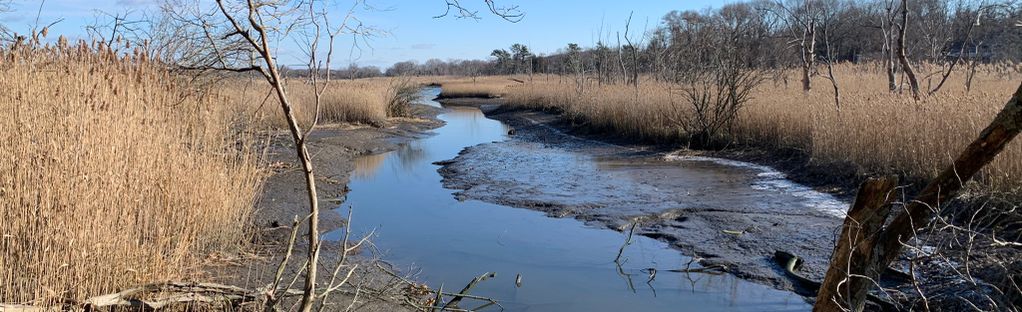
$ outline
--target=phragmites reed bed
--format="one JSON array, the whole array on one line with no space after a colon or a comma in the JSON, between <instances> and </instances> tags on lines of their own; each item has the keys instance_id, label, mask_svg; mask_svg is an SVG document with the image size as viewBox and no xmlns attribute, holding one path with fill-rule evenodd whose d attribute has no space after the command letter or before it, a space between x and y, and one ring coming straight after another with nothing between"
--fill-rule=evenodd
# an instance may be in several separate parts
<instances>
[{"instance_id":1,"label":"phragmites reed bed","mask_svg":"<svg viewBox=\"0 0 1022 312\"><path fill-rule=\"evenodd\" d=\"M141 51L125 57L99 44L78 43L70 46L63 38L54 48L35 45L0 48L0 175L0 302L48 306L67 300L78 300L149 282L182 279L198 274L196 269L210 254L235 252L247 243L249 218L264 175L247 142L254 141L235 122L228 98L215 91L197 92L183 80L152 64Z\"/></svg>"},{"instance_id":2,"label":"phragmites reed bed","mask_svg":"<svg viewBox=\"0 0 1022 312\"><path fill-rule=\"evenodd\" d=\"M955 72L940 91L917 102L909 94L887 91L886 78L878 64L851 65L843 64L834 67L841 91L841 108L835 106L830 82L821 77L814 78L817 86L807 94L803 92L795 71L785 72L761 83L721 139L729 142L771 150L798 150L820 166L839 165L852 168L858 175L893 173L920 180L931 178L950 163L953 157L972 140L1004 104L1014 90L1020 77L1018 69L995 64L980 67L967 93L964 72ZM565 76L557 79L538 79L506 88L506 99L510 106L559 111L579 125L649 140L684 143L692 135L684 130L686 122L692 122L692 109L683 91L683 86L644 79L637 87L619 84L598 84L591 79L581 89L574 78ZM1014 142L976 178L981 189L1017 193L1022 185L1022 143ZM921 80L920 85L928 90L940 80L940 75Z\"/></svg>"},{"instance_id":3,"label":"phragmites reed bed","mask_svg":"<svg viewBox=\"0 0 1022 312\"><path fill-rule=\"evenodd\" d=\"M320 124L349 123L377 126L385 126L389 117L403 117L409 114L407 106L416 100L418 85L400 79L390 78L373 78L353 80L332 80L323 95L320 108ZM280 117L280 105L270 86L264 81L254 77L250 79L242 78L230 79L225 82L225 92L232 100L238 115L248 119L252 125L261 128L286 129L285 120ZM312 85L302 78L288 79L285 85L292 100L296 117L301 125L309 125L315 117L315 97Z\"/></svg>"}]
</instances>

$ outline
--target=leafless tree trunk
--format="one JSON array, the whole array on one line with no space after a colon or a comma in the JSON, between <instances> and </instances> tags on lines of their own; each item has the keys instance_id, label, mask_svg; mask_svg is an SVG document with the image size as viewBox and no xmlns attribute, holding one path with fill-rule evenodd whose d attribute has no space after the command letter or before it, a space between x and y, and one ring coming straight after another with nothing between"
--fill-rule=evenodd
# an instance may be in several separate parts
<instances>
[{"instance_id":1,"label":"leafless tree trunk","mask_svg":"<svg viewBox=\"0 0 1022 312\"><path fill-rule=\"evenodd\" d=\"M641 38L638 44L632 42L630 35L630 26L632 18L631 12L627 21L626 20L625 31L625 35L624 37L629 51L629 55L631 60L632 70L628 79L628 83L632 84L637 90L639 82L639 70L640 72L638 55L639 51L639 46L637 45L642 45Z\"/></svg>"},{"instance_id":2,"label":"leafless tree trunk","mask_svg":"<svg viewBox=\"0 0 1022 312\"><path fill-rule=\"evenodd\" d=\"M884 41L883 42L882 50L884 57L885 72L888 80L889 91L893 92L897 90L898 86L897 81L895 63L895 53L894 48L896 39L894 33L894 6L893 1L886 2L885 13L881 22L881 29Z\"/></svg>"},{"instance_id":3,"label":"leafless tree trunk","mask_svg":"<svg viewBox=\"0 0 1022 312\"><path fill-rule=\"evenodd\" d=\"M802 39L800 43L802 63L802 81L803 91L808 92L812 89L811 80L812 72L815 67L815 63L816 55L815 51L816 39L816 22L810 19L804 27Z\"/></svg>"},{"instance_id":4,"label":"leafless tree trunk","mask_svg":"<svg viewBox=\"0 0 1022 312\"><path fill-rule=\"evenodd\" d=\"M851 265L842 266L842 262L834 262L828 272L827 280L841 280L852 276L869 281L878 281L882 272L900 255L905 244L915 237L918 230L929 225L940 207L956 196L968 181L985 166L991 162L1022 130L1022 85L1020 85L1011 98L990 124L983 130L978 138L968 145L953 163L932 180L911 200L906 202L903 208L896 210L901 212L882 229L857 242L865 242L856 247L856 262ZM849 284L847 289L840 291L834 288L840 283L824 283L833 287L821 288L821 296L816 303L814 311L845 311L847 307L860 312L869 289L874 286L873 282ZM849 294L839 301L830 294ZM836 302L847 302L844 307ZM855 216L851 211L849 217Z\"/></svg>"},{"instance_id":5,"label":"leafless tree trunk","mask_svg":"<svg viewBox=\"0 0 1022 312\"><path fill-rule=\"evenodd\" d=\"M901 0L901 23L898 27L899 32L897 40L897 53L899 61L905 76L908 80L913 97L916 101L920 99L920 92L918 82L912 67L907 57L905 40L906 38L908 23L908 0Z\"/></svg>"},{"instance_id":6,"label":"leafless tree trunk","mask_svg":"<svg viewBox=\"0 0 1022 312\"><path fill-rule=\"evenodd\" d=\"M308 260L301 311L310 312L315 298L315 286L316 282L319 248L318 218L319 210L315 176L311 159L306 142L307 135L302 132L294 113L293 107L284 87L282 78L277 68L273 54L270 49L268 35L263 26L258 8L252 0L248 0L248 26L257 33L254 38L247 28L242 26L227 9L222 0L216 0L221 13L228 19L238 34L243 37L261 57L266 66L259 70L274 89L286 119L295 147L297 156L303 168L310 214L307 237L308 245Z\"/></svg>"},{"instance_id":7,"label":"leafless tree trunk","mask_svg":"<svg viewBox=\"0 0 1022 312\"><path fill-rule=\"evenodd\" d=\"M624 55L623 49L620 42L620 33L616 33L617 39L617 59L620 70L621 77L623 82L629 83L629 77L625 63L623 53Z\"/></svg>"},{"instance_id":8,"label":"leafless tree trunk","mask_svg":"<svg viewBox=\"0 0 1022 312\"><path fill-rule=\"evenodd\" d=\"M816 60L817 20L818 9L812 0L800 0L788 5L779 0L774 5L782 12L775 12L785 21L793 39L790 43L798 43L802 88L804 92L809 92L812 88L811 78L815 73Z\"/></svg>"},{"instance_id":9,"label":"leafless tree trunk","mask_svg":"<svg viewBox=\"0 0 1022 312\"><path fill-rule=\"evenodd\" d=\"M979 48L982 44L982 41L976 44L974 51L974 55L972 60L970 61L968 70L966 74L966 78L965 83L966 92L971 92L972 82L976 74L976 70L979 64L979 57L978 59Z\"/></svg>"},{"instance_id":10,"label":"leafless tree trunk","mask_svg":"<svg viewBox=\"0 0 1022 312\"><path fill-rule=\"evenodd\" d=\"M882 178L870 178L862 184L845 219L842 231L837 240L828 271L821 285L814 308L815 311L861 311L864 307L866 294L872 282L862 277L868 268L865 267L869 260L870 253L868 249L875 243L872 234L880 231L889 212L895 196L894 191L898 181L896 177L886 177Z\"/></svg>"},{"instance_id":11,"label":"leafless tree trunk","mask_svg":"<svg viewBox=\"0 0 1022 312\"><path fill-rule=\"evenodd\" d=\"M824 60L827 70L827 75L825 78L829 80L833 89L833 97L836 109L840 110L841 106L840 99L840 90L838 82L834 72L833 66L835 61L834 51L831 44L831 40L834 35L835 24L838 22L834 15L841 10L840 3L835 3L827 4L821 3L821 17L822 35L826 56Z\"/></svg>"},{"instance_id":12,"label":"leafless tree trunk","mask_svg":"<svg viewBox=\"0 0 1022 312\"><path fill-rule=\"evenodd\" d=\"M840 99L840 92L839 85L833 70L833 61L829 56L826 60L827 72L828 76L826 77L831 83L833 90L833 97L836 108L840 110L841 106ZM828 51L829 49L829 41L828 43Z\"/></svg>"}]
</instances>

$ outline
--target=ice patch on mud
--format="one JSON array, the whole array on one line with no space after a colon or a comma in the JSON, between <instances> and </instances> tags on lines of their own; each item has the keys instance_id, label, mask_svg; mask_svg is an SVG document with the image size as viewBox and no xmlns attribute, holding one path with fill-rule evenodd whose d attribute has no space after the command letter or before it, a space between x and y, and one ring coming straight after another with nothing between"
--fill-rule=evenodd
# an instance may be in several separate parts
<instances>
[{"instance_id":1,"label":"ice patch on mud","mask_svg":"<svg viewBox=\"0 0 1022 312\"><path fill-rule=\"evenodd\" d=\"M775 191L785 193L804 199L802 203L804 206L838 218L845 218L849 205L828 194L816 191L810 188L787 179L786 175L771 167L741 161L710 157L682 155L678 152L671 152L663 158L668 161L687 161L710 162L722 165L749 169L760 172L756 174L757 179L750 185L753 189L765 191Z\"/></svg>"}]
</instances>

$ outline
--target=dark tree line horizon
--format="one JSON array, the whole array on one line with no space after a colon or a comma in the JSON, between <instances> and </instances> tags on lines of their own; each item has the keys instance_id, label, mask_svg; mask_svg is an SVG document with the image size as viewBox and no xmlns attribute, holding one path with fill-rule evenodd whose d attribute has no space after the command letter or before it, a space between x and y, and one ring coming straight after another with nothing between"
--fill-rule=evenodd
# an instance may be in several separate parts
<instances>
[{"instance_id":1,"label":"dark tree line horizon","mask_svg":"<svg viewBox=\"0 0 1022 312\"><path fill-rule=\"evenodd\" d=\"M506 48L496 48L486 59L468 60L447 60L431 59L421 64L414 61L399 62L386 69L352 66L344 71L352 77L418 75L454 75L467 76L521 74L573 74L582 71L601 82L630 81L637 74L652 75L655 79L670 80L691 63L689 49L691 44L703 44L698 48L711 49L699 33L714 28L729 27L740 31L739 44L755 50L748 58L749 65L761 69L805 68L812 75L819 75L817 66L842 62L858 63L869 62L888 63L889 71L902 74L906 66L899 59L899 39L903 40L904 52L908 65L924 63L952 67L968 64L1005 62L1013 64L1022 61L1022 36L1016 25L1022 17L1022 5L1017 1L939 0L874 0L864 1L842 0L756 0L725 5L718 8L668 12L653 29L637 29L632 25L621 30L603 33L601 40L587 47L572 42L549 54L534 54L527 45L515 43Z\"/></svg>"}]
</instances>

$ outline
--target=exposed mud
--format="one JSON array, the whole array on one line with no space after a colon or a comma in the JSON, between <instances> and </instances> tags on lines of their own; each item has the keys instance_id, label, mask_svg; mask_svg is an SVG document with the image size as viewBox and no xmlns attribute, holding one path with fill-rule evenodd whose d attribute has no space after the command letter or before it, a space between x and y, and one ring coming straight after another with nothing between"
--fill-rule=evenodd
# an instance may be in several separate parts
<instances>
[{"instance_id":1,"label":"exposed mud","mask_svg":"<svg viewBox=\"0 0 1022 312\"><path fill-rule=\"evenodd\" d=\"M474 288L472 294L498 300L506 311L667 311L683 307L705 311L804 311L809 308L801 296L758 283L746 281L729 274L669 272L690 263L689 259L663 242L640 236L631 237L628 249L618 250L628 235L602 227L587 226L573 219L550 218L539 212L476 200L459 201L452 195L456 190L443 187L436 163L456 157L466 147L506 140L512 129L501 122L486 118L477 107L462 107L448 103L439 118L447 123L434 131L436 135L412 142L392 153L363 157L349 185L351 190L343 207L355 207L354 228L357 233L373 232L376 250L404 272L420 272L415 278L433 287L458 286L486 271L497 275ZM537 149L536 157L562 157L543 149ZM529 187L552 188L556 185L537 184ZM560 159L556 163L571 164L572 159ZM573 205L585 205L583 199Z\"/></svg>"},{"instance_id":2,"label":"exposed mud","mask_svg":"<svg viewBox=\"0 0 1022 312\"><path fill-rule=\"evenodd\" d=\"M539 210L556 217L572 217L594 224L622 230L634 221L641 222L635 233L665 241L687 254L701 259L703 265L723 264L731 274L786 289L795 289L782 269L771 260L776 250L787 251L805 259L804 275L812 279L821 280L847 203L832 196L786 180L783 174L768 167L741 162L690 155L686 152L670 152L658 146L618 145L569 135L558 129L556 116L540 112L500 110L494 100L477 101L488 116L514 127L510 140L471 147L452 160L443 162L440 170L446 187L459 189L458 199L476 199L511 206ZM460 104L469 104L472 100L461 100Z\"/></svg>"},{"instance_id":3,"label":"exposed mud","mask_svg":"<svg viewBox=\"0 0 1022 312\"><path fill-rule=\"evenodd\" d=\"M305 179L293 148L290 135L284 131L272 133L264 150L272 172L267 179L253 215L253 254L207 270L215 281L250 288L264 287L271 282L278 264L285 253L291 224L295 216L303 217L308 214ZM317 188L320 200L320 232L324 233L338 229L345 224L344 218L333 209L345 200L351 175L356 174L357 160L363 156L389 152L410 141L430 136L430 130L442 126L443 122L435 118L441 109L413 103L413 118L392 118L386 127L375 127L345 124L321 125L311 135L308 142L317 178ZM339 244L327 242L322 245L320 260L320 277L329 279L333 265L339 260ZM292 260L284 276L289 278L298 275L307 251L304 236L306 223L302 223ZM389 274L369 268L358 271L354 276L366 285L379 286L391 279ZM403 310L403 307L380 301L361 308L370 311L388 311ZM351 296L341 293L334 293L332 301L348 303Z\"/></svg>"}]
</instances>

